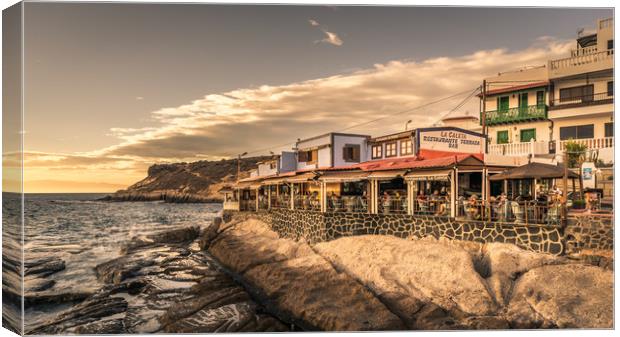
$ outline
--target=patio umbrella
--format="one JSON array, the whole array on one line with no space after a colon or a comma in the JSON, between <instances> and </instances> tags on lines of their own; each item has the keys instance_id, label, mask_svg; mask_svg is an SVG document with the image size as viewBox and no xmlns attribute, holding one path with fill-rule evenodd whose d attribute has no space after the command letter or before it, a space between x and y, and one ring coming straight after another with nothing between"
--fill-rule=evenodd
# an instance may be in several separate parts
<instances>
[{"instance_id":1,"label":"patio umbrella","mask_svg":"<svg viewBox=\"0 0 620 337\"><path fill-rule=\"evenodd\" d=\"M489 178L491 181L525 179L545 179L562 178L564 175L564 167L560 166L533 162L522 166L506 170ZM579 175L571 171L568 171L568 178L579 178Z\"/></svg>"}]
</instances>

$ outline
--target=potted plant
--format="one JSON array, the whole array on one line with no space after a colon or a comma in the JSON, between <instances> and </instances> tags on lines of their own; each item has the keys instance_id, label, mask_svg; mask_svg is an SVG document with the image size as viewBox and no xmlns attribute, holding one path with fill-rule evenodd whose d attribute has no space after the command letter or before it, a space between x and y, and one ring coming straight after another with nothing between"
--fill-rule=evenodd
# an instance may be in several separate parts
<instances>
[{"instance_id":1,"label":"potted plant","mask_svg":"<svg viewBox=\"0 0 620 337\"><path fill-rule=\"evenodd\" d=\"M572 208L575 209L584 209L585 207L585 200L581 199L576 199L578 200L573 200L572 204Z\"/></svg>"}]
</instances>

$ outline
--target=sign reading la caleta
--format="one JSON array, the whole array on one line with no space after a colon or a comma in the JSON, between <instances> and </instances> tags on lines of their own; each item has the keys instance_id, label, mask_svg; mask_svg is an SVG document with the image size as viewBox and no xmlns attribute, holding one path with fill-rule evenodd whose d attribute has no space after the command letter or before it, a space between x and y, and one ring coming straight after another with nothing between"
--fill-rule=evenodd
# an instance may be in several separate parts
<instances>
[{"instance_id":1,"label":"sign reading la caleta","mask_svg":"<svg viewBox=\"0 0 620 337\"><path fill-rule=\"evenodd\" d=\"M419 149L423 149L441 151L467 153L483 153L484 137L480 134L472 133L468 133L452 130L419 130Z\"/></svg>"}]
</instances>

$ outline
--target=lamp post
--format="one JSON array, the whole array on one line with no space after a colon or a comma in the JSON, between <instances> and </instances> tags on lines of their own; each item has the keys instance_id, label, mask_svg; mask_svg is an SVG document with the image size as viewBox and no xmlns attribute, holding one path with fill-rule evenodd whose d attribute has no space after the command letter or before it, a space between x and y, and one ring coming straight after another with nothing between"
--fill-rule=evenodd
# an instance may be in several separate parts
<instances>
[{"instance_id":1,"label":"lamp post","mask_svg":"<svg viewBox=\"0 0 620 337\"><path fill-rule=\"evenodd\" d=\"M408 129L408 125L413 122L411 121L413 120L408 120L405 124L405 131L409 130Z\"/></svg>"},{"instance_id":2,"label":"lamp post","mask_svg":"<svg viewBox=\"0 0 620 337\"><path fill-rule=\"evenodd\" d=\"M237 182L239 181L240 171L240 160L243 156L247 155L247 152L245 152L243 153L238 155L237 162Z\"/></svg>"}]
</instances>

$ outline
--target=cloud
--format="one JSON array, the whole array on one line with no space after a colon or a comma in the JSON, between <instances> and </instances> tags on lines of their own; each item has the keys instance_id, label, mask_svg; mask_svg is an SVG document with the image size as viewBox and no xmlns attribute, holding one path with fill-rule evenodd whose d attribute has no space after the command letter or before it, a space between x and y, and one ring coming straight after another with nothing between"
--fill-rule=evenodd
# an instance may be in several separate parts
<instances>
[{"instance_id":1,"label":"cloud","mask_svg":"<svg viewBox=\"0 0 620 337\"><path fill-rule=\"evenodd\" d=\"M313 19L309 19L308 22L309 22L311 26L316 27L324 33L326 37L323 39L315 41L315 43L326 43L331 44L337 46L341 46L343 43L342 39L335 33L328 31L327 28L321 27L320 23L317 21Z\"/></svg>"},{"instance_id":2,"label":"cloud","mask_svg":"<svg viewBox=\"0 0 620 337\"><path fill-rule=\"evenodd\" d=\"M326 34L326 38L322 39L317 42L320 42L331 44L336 46L340 46L344 43L343 42L340 37L336 34L325 30L323 30L324 34Z\"/></svg>"},{"instance_id":3,"label":"cloud","mask_svg":"<svg viewBox=\"0 0 620 337\"><path fill-rule=\"evenodd\" d=\"M138 100L142 100L145 98L141 96L136 96L135 99Z\"/></svg>"},{"instance_id":4,"label":"cloud","mask_svg":"<svg viewBox=\"0 0 620 337\"><path fill-rule=\"evenodd\" d=\"M525 65L545 65L547 59L565 57L573 43L545 38L545 43L535 42L532 47L515 51L503 49L483 50L457 57L438 57L420 61L412 60L399 60L375 65L371 68L283 85L266 85L210 94L183 105L156 110L151 114L156 126L147 128L114 128L109 132L118 138L118 144L87 153L66 154L30 153L24 160L38 168L64 168L76 175L70 168L90 168L94 171L133 172L132 177L144 176L146 166L152 163L168 161L217 160L255 149L278 145L273 151L290 150L295 139L348 128L358 123L384 117L382 121L347 130L347 132L367 134L374 136L402 130L405 121L411 119L415 122L408 127L422 127L431 125L461 102L465 95L403 114L395 114L459 92L473 89L481 84L482 79L500 72L517 69ZM478 102L475 97L456 112L478 114ZM99 182L116 182L99 178ZM249 155L269 153L267 150ZM44 171L40 171L39 179L43 179Z\"/></svg>"}]
</instances>

